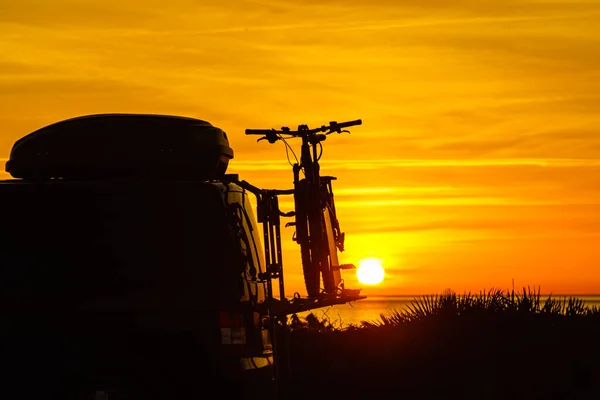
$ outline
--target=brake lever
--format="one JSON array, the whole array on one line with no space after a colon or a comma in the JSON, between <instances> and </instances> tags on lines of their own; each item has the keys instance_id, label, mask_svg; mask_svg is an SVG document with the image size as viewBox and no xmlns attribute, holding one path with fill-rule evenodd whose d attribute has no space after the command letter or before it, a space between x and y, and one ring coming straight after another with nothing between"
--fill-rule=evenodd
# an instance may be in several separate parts
<instances>
[{"instance_id":1,"label":"brake lever","mask_svg":"<svg viewBox=\"0 0 600 400\"><path fill-rule=\"evenodd\" d=\"M256 140L259 142L262 140L267 140L272 144L276 142L276 141L280 139L280 135L278 134L276 130L273 129L269 131L264 136Z\"/></svg>"},{"instance_id":2,"label":"brake lever","mask_svg":"<svg viewBox=\"0 0 600 400\"><path fill-rule=\"evenodd\" d=\"M325 134L330 134L335 132L339 134L344 133L350 133L350 131L346 130L335 129L331 129Z\"/></svg>"}]
</instances>

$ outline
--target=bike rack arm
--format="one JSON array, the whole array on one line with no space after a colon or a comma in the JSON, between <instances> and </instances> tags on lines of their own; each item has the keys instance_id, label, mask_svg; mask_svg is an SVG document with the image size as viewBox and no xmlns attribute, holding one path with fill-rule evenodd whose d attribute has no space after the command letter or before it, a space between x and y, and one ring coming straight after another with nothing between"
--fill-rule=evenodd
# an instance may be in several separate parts
<instances>
[{"instance_id":1,"label":"bike rack arm","mask_svg":"<svg viewBox=\"0 0 600 400\"><path fill-rule=\"evenodd\" d=\"M330 306L346 304L350 302L366 299L367 296L359 294L360 289L356 289L352 290L348 289L343 293L335 297L313 299L309 298L295 298L290 301L280 301L276 300L271 302L267 306L272 313L276 315L289 315L293 314Z\"/></svg>"}]
</instances>

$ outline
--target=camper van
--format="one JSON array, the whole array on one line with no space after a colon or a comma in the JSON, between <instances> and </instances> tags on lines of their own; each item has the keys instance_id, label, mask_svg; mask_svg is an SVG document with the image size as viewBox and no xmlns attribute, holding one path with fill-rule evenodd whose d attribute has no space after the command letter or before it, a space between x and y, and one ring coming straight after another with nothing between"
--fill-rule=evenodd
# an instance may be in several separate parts
<instances>
[{"instance_id":1,"label":"camper van","mask_svg":"<svg viewBox=\"0 0 600 400\"><path fill-rule=\"evenodd\" d=\"M248 190L224 174L233 155L226 133L206 121L175 116L128 114L88 115L59 122L26 135L14 144L5 170L14 178L0 182L0 323L3 370L2 389L7 398L59 398L63 399L124 398L191 398L216 391L228 396L253 390L268 398L273 367L273 347L264 304L267 294L263 245Z\"/></svg>"}]
</instances>

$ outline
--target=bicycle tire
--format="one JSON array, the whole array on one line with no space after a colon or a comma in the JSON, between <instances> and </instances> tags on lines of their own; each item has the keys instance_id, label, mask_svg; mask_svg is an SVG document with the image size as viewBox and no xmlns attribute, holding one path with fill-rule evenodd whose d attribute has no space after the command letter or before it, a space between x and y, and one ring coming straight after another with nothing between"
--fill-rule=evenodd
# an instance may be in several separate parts
<instances>
[{"instance_id":1,"label":"bicycle tire","mask_svg":"<svg viewBox=\"0 0 600 400\"><path fill-rule=\"evenodd\" d=\"M316 270L320 280L322 279L323 286L326 293L332 292L332 282L329 273L329 254L328 247L324 245L327 243L327 234L325 230L325 226L323 212L319 198L315 200L315 202L309 210L308 215L308 223L311 241L311 258L313 269Z\"/></svg>"},{"instance_id":2,"label":"bicycle tire","mask_svg":"<svg viewBox=\"0 0 600 400\"><path fill-rule=\"evenodd\" d=\"M295 183L294 198L295 205L296 239L300 247L302 268L305 285L307 292L308 298L314 298L318 296L320 291L320 270L315 267L312 255L314 252L312 239L310 240L308 207L309 191L308 181L303 179Z\"/></svg>"},{"instance_id":3,"label":"bicycle tire","mask_svg":"<svg viewBox=\"0 0 600 400\"><path fill-rule=\"evenodd\" d=\"M327 267L322 269L324 287L327 293L337 293L339 286L342 282L342 276L339 268L334 268L334 266L339 266L339 261L336 243L336 235L333 229L333 221L334 217L327 205L323 210L323 219L325 239L323 242L326 247Z\"/></svg>"}]
</instances>

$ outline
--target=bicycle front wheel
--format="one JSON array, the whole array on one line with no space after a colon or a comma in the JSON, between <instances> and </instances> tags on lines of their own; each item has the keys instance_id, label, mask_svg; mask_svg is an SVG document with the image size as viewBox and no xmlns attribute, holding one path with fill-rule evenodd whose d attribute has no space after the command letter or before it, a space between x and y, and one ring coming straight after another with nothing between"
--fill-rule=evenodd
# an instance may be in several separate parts
<instances>
[{"instance_id":1,"label":"bicycle front wheel","mask_svg":"<svg viewBox=\"0 0 600 400\"><path fill-rule=\"evenodd\" d=\"M315 241L311 231L309 231L309 223L310 218L309 213L310 188L307 181L304 179L295 183L294 198L295 206L296 240L300 246L301 258L304 279L308 297L313 298L318 297L320 290L320 269L319 264L315 258L316 250L314 247ZM314 228L312 223L310 229Z\"/></svg>"}]
</instances>

